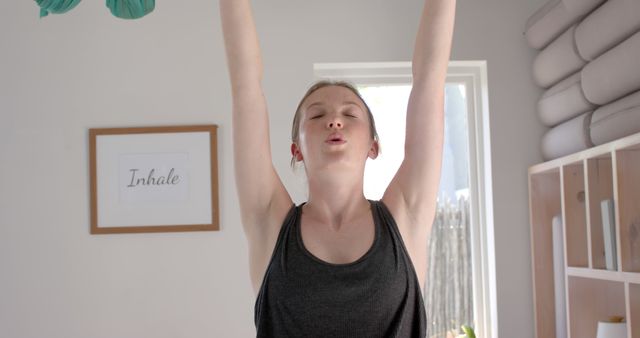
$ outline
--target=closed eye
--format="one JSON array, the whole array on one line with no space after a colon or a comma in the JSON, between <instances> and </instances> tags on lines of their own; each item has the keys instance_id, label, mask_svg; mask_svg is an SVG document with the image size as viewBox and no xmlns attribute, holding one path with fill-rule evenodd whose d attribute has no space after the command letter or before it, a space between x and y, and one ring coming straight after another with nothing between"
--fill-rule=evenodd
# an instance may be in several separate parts
<instances>
[{"instance_id":1,"label":"closed eye","mask_svg":"<svg viewBox=\"0 0 640 338\"><path fill-rule=\"evenodd\" d=\"M324 116L324 114L317 114L319 115L315 115L310 118L310 119L314 120L312 119L318 119Z\"/></svg>"},{"instance_id":2,"label":"closed eye","mask_svg":"<svg viewBox=\"0 0 640 338\"><path fill-rule=\"evenodd\" d=\"M357 118L358 117L357 114L350 110L344 113L345 116L353 118Z\"/></svg>"},{"instance_id":3,"label":"closed eye","mask_svg":"<svg viewBox=\"0 0 640 338\"><path fill-rule=\"evenodd\" d=\"M361 115L358 114L362 111L356 106L354 107L355 104L351 104L346 108L348 109L344 109L343 112L344 116L346 116L352 118L357 118Z\"/></svg>"}]
</instances>

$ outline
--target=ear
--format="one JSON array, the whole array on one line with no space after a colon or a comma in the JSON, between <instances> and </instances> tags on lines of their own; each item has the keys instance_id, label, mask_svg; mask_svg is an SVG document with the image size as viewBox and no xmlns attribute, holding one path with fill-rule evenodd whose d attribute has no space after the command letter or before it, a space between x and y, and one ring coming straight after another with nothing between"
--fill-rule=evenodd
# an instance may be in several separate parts
<instances>
[{"instance_id":1,"label":"ear","mask_svg":"<svg viewBox=\"0 0 640 338\"><path fill-rule=\"evenodd\" d=\"M294 159L298 162L303 160L303 157L301 152L299 148L296 143L292 143L291 146L291 153Z\"/></svg>"},{"instance_id":2,"label":"ear","mask_svg":"<svg viewBox=\"0 0 640 338\"><path fill-rule=\"evenodd\" d=\"M373 141L373 142L370 149L368 153L368 157L372 159L376 159L378 157L379 151L379 145L378 141Z\"/></svg>"}]
</instances>

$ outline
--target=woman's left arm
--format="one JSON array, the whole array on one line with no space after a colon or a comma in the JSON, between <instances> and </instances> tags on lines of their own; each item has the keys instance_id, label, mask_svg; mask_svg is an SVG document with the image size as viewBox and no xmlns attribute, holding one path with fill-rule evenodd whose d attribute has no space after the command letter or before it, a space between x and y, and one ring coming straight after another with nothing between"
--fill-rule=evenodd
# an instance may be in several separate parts
<instances>
[{"instance_id":1,"label":"woman's left arm","mask_svg":"<svg viewBox=\"0 0 640 338\"><path fill-rule=\"evenodd\" d=\"M413 237L417 235L423 239L429 232L436 208L436 201L440 180L443 148L444 126L444 89L452 40L456 0L425 0L414 51L412 64L413 84L407 108L405 150L404 160L383 196L383 201L389 206L400 226Z\"/></svg>"}]
</instances>

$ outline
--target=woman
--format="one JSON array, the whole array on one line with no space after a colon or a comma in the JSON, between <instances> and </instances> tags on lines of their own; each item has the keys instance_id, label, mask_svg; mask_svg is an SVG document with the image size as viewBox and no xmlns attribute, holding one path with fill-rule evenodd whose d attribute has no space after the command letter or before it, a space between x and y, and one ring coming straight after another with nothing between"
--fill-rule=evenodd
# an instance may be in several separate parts
<instances>
[{"instance_id":1,"label":"woman","mask_svg":"<svg viewBox=\"0 0 640 338\"><path fill-rule=\"evenodd\" d=\"M267 109L261 85L262 67L258 41L249 0L220 0L220 10L232 90L235 174L244 230L249 246L251 280L258 297L255 306L255 321L258 337L424 337L426 319L421 293L426 273L426 246L436 207L437 190L439 185L444 127L444 84L450 51L456 0L426 0L419 27L413 58L413 85L408 104L404 160L380 201L369 201L363 195L363 178L366 159L378 156L378 144L373 121L368 108L355 89L343 83L321 83L311 88L300 103L294 119L291 153L294 162L303 162L309 185L308 201L296 207L277 174L271 161Z\"/></svg>"}]
</instances>

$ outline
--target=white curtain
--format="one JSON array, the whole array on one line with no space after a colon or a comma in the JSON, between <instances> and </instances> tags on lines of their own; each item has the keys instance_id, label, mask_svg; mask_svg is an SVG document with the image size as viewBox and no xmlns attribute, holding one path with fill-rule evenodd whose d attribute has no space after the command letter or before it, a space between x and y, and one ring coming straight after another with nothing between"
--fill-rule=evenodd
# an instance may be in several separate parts
<instances>
[{"instance_id":1,"label":"white curtain","mask_svg":"<svg viewBox=\"0 0 640 338\"><path fill-rule=\"evenodd\" d=\"M443 203L438 203L430 238L429 247L428 269L424 293L427 318L427 337L436 338L454 337L461 333L459 329L462 324L474 327L473 316L472 276L471 261L469 205L468 198L460 197L454 204L447 200Z\"/></svg>"}]
</instances>

